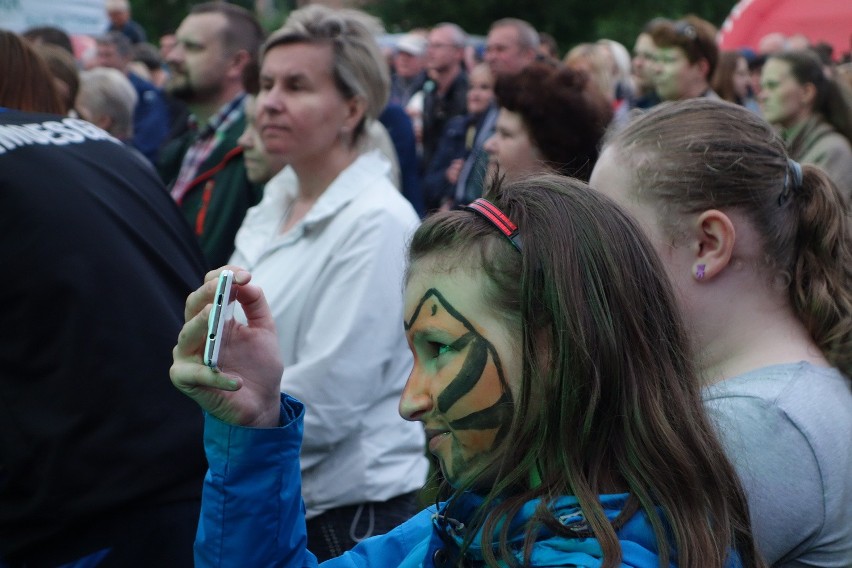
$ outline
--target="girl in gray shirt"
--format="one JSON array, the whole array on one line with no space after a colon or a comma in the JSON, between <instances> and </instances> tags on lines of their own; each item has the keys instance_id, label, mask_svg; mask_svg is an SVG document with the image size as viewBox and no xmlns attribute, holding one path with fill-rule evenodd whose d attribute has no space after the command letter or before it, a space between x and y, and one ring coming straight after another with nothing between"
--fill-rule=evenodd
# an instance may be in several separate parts
<instances>
[{"instance_id":1,"label":"girl in gray shirt","mask_svg":"<svg viewBox=\"0 0 852 568\"><path fill-rule=\"evenodd\" d=\"M852 249L844 199L830 179L817 166L802 166L788 158L783 142L763 119L740 107L715 100L697 99L659 106L611 136L592 175L591 185L620 202L639 219L661 256L678 294L705 383L704 402L714 417L721 440L742 479L747 494L757 546L771 566L852 567L852 399L848 377L852 368Z\"/></svg>"}]
</instances>

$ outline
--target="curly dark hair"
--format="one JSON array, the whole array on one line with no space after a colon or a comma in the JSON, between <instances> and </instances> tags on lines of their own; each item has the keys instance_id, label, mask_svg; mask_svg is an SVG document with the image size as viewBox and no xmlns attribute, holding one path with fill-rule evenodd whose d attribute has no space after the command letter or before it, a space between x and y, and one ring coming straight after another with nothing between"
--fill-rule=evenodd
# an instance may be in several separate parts
<instances>
[{"instance_id":1,"label":"curly dark hair","mask_svg":"<svg viewBox=\"0 0 852 568\"><path fill-rule=\"evenodd\" d=\"M534 63L516 75L499 77L495 86L495 97L501 107L520 115L530 137L549 165L557 173L568 175L587 181L598 157L600 143L613 114L612 108L607 101L593 86L584 72L545 63Z\"/></svg>"}]
</instances>

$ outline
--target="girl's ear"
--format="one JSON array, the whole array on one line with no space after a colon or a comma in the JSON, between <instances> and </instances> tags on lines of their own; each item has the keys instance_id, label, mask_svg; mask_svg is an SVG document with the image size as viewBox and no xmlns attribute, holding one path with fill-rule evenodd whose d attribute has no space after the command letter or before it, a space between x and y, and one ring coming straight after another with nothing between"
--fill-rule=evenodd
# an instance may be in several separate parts
<instances>
[{"instance_id":1,"label":"girl's ear","mask_svg":"<svg viewBox=\"0 0 852 568\"><path fill-rule=\"evenodd\" d=\"M695 280L702 281L710 280L720 273L730 263L736 239L736 233L733 223L729 217L720 211L714 209L706 211L697 217L693 226L695 256L692 266L692 276Z\"/></svg>"}]
</instances>

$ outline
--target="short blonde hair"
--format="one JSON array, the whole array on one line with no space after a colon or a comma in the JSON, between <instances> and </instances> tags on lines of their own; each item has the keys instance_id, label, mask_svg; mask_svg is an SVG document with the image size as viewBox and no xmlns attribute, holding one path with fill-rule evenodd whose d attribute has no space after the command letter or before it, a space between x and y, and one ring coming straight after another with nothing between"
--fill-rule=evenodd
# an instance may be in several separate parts
<instances>
[{"instance_id":1,"label":"short blonde hair","mask_svg":"<svg viewBox=\"0 0 852 568\"><path fill-rule=\"evenodd\" d=\"M365 119L377 119L387 104L390 84L389 72L374 35L383 31L379 20L360 11L349 9L336 10L322 5L309 5L291 13L284 25L269 37L262 49L261 59L275 46L299 43L327 44L332 46L334 58L332 72L336 86L344 98L362 97L366 104L365 116L354 131L354 141L358 141L364 134Z\"/></svg>"}]
</instances>

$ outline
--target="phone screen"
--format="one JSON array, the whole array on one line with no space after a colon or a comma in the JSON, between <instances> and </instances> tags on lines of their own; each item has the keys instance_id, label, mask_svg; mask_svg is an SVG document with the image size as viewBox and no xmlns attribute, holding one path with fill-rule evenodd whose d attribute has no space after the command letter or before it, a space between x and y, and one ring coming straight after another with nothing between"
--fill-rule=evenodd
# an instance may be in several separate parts
<instances>
[{"instance_id":1,"label":"phone screen","mask_svg":"<svg viewBox=\"0 0 852 568\"><path fill-rule=\"evenodd\" d=\"M213 308L210 313L208 321L208 331L204 355L204 364L219 372L221 361L221 353L227 341L227 337L233 320L233 313L236 291L233 287L234 273L229 270L223 270L219 277L213 304Z\"/></svg>"}]
</instances>

